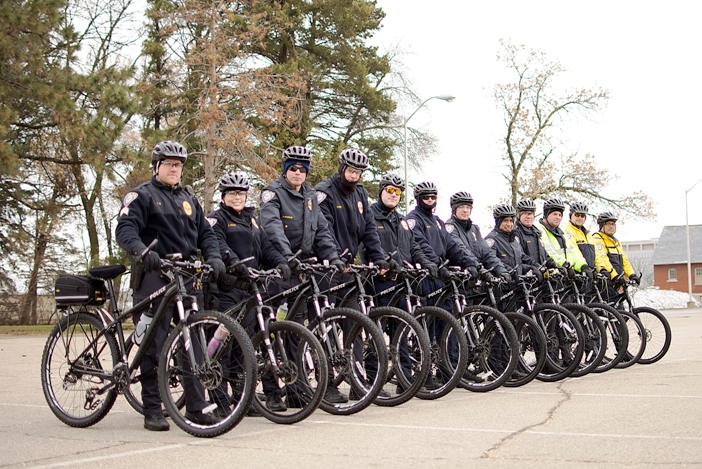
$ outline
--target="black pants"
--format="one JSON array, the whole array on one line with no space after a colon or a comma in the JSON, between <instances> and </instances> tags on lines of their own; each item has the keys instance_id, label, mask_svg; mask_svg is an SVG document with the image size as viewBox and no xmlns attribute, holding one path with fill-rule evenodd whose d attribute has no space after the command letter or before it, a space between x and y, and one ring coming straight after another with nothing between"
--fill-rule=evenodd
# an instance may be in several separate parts
<instances>
[{"instance_id":1,"label":"black pants","mask_svg":"<svg viewBox=\"0 0 702 469\"><path fill-rule=\"evenodd\" d=\"M166 307L166 311L158 324L154 335L140 364L142 393L142 399L144 415L152 415L162 412L161 405L162 401L159 392L157 369L164 345L170 331L171 319L175 319L176 323L179 319L175 304ZM204 390L200 384L191 373L187 373L183 378L183 383L186 401L186 411L200 411L208 405L205 399ZM160 276L158 272L146 273L139 289L133 292L133 301L135 305L160 288L168 284L168 280ZM202 302L202 293L192 288L192 284L188 284L188 293L197 297L198 304ZM161 298L152 304L149 315L154 315L161 302ZM182 357L184 367L188 369L189 365L187 357ZM134 314L135 325L139 321L141 314Z\"/></svg>"}]
</instances>

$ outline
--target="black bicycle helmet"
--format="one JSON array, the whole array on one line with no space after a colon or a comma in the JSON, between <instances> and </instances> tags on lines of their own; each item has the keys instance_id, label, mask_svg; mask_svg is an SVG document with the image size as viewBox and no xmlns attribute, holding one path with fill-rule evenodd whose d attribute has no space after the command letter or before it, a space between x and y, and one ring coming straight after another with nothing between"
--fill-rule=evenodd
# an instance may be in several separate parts
<instances>
[{"instance_id":1,"label":"black bicycle helmet","mask_svg":"<svg viewBox=\"0 0 702 469\"><path fill-rule=\"evenodd\" d=\"M496 206L493 210L493 216L495 219L507 217L516 217L516 212L514 206L507 204L501 204Z\"/></svg>"},{"instance_id":2,"label":"black bicycle helmet","mask_svg":"<svg viewBox=\"0 0 702 469\"><path fill-rule=\"evenodd\" d=\"M455 210L456 207L463 205L468 205L472 206L474 201L474 200L471 194L465 191L461 191L454 194L450 197L450 205L452 210Z\"/></svg>"},{"instance_id":3,"label":"black bicycle helmet","mask_svg":"<svg viewBox=\"0 0 702 469\"><path fill-rule=\"evenodd\" d=\"M177 159L184 163L187 159L187 152L184 146L178 142L170 141L164 141L156 144L154 147L151 154L151 160L153 164L167 159Z\"/></svg>"},{"instance_id":4,"label":"black bicycle helmet","mask_svg":"<svg viewBox=\"0 0 702 469\"><path fill-rule=\"evenodd\" d=\"M379 188L381 190L390 185L391 185L400 189L403 191L405 190L405 183L403 179L399 176L395 174L389 173L381 176L379 183Z\"/></svg>"},{"instance_id":5,"label":"black bicycle helmet","mask_svg":"<svg viewBox=\"0 0 702 469\"><path fill-rule=\"evenodd\" d=\"M342 151L339 155L338 159L340 164L345 166L349 166L355 169L363 171L369 169L369 160L367 156L361 151L356 149L350 149L350 148Z\"/></svg>"},{"instance_id":6,"label":"black bicycle helmet","mask_svg":"<svg viewBox=\"0 0 702 469\"><path fill-rule=\"evenodd\" d=\"M610 221L615 221L615 223L618 219L616 215L615 215L611 212L606 211L601 213L597 216L597 224L598 224L600 228L607 222Z\"/></svg>"},{"instance_id":7,"label":"black bicycle helmet","mask_svg":"<svg viewBox=\"0 0 702 469\"><path fill-rule=\"evenodd\" d=\"M282 159L283 163L289 159L297 160L300 161L311 162L312 158L311 152L307 147L303 146L290 146L283 151Z\"/></svg>"},{"instance_id":8,"label":"black bicycle helmet","mask_svg":"<svg viewBox=\"0 0 702 469\"><path fill-rule=\"evenodd\" d=\"M520 212L525 211L531 211L536 212L537 207L534 201L530 199L524 199L517 202L516 209L516 210Z\"/></svg>"},{"instance_id":9,"label":"black bicycle helmet","mask_svg":"<svg viewBox=\"0 0 702 469\"><path fill-rule=\"evenodd\" d=\"M243 173L234 172L230 172L222 177L219 182L219 190L223 193L227 191L237 190L242 191L248 191L250 187L248 179Z\"/></svg>"},{"instance_id":10,"label":"black bicycle helmet","mask_svg":"<svg viewBox=\"0 0 702 469\"><path fill-rule=\"evenodd\" d=\"M414 195L415 199L423 195L434 194L439 194L436 185L432 182L423 181L414 186Z\"/></svg>"},{"instance_id":11,"label":"black bicycle helmet","mask_svg":"<svg viewBox=\"0 0 702 469\"><path fill-rule=\"evenodd\" d=\"M585 203L575 201L577 202L572 202L570 205L570 214L580 213L587 214L588 212L588 207Z\"/></svg>"},{"instance_id":12,"label":"black bicycle helmet","mask_svg":"<svg viewBox=\"0 0 702 469\"><path fill-rule=\"evenodd\" d=\"M543 211L545 216L548 216L551 212L556 211L565 212L565 203L560 199L555 198L551 199L545 201L543 205Z\"/></svg>"}]
</instances>

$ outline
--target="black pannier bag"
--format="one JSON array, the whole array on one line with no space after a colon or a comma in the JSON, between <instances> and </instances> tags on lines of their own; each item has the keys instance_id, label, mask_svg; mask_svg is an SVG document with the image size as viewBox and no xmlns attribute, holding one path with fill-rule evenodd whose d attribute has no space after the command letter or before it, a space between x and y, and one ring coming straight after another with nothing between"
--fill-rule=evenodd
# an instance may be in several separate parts
<instances>
[{"instance_id":1,"label":"black pannier bag","mask_svg":"<svg viewBox=\"0 0 702 469\"><path fill-rule=\"evenodd\" d=\"M55 300L58 304L73 305L100 305L105 303L108 295L104 281L95 277L87 275L62 275L56 280L55 287Z\"/></svg>"}]
</instances>

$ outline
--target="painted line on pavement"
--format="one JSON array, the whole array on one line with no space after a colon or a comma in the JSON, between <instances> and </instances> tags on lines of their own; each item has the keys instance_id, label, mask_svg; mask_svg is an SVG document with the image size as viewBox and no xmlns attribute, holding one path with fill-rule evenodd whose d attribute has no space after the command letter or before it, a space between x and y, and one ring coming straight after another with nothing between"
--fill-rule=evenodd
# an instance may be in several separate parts
<instances>
[{"instance_id":1,"label":"painted line on pavement","mask_svg":"<svg viewBox=\"0 0 702 469\"><path fill-rule=\"evenodd\" d=\"M677 399L702 399L702 395L660 395L638 394L618 394L596 393L582 393L570 392L569 395L573 397L609 397L632 398L654 398ZM563 395L563 393L555 392L518 391L495 390L494 393L509 394L519 394L542 395Z\"/></svg>"}]
</instances>

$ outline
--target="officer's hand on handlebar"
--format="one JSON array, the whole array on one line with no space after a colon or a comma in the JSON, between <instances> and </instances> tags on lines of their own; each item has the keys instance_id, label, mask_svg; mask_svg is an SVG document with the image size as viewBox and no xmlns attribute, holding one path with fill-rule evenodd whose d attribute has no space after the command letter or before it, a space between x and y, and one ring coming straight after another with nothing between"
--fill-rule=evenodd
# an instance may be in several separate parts
<instances>
[{"instance_id":1,"label":"officer's hand on handlebar","mask_svg":"<svg viewBox=\"0 0 702 469\"><path fill-rule=\"evenodd\" d=\"M377 261L374 261L374 263L380 270L380 275L384 275L390 270L390 266L389 262L383 259L381 259Z\"/></svg>"},{"instance_id":2,"label":"officer's hand on handlebar","mask_svg":"<svg viewBox=\"0 0 702 469\"><path fill-rule=\"evenodd\" d=\"M330 265L336 268L337 271L342 272L347 268L346 263L341 259L337 257L330 261Z\"/></svg>"},{"instance_id":3,"label":"officer's hand on handlebar","mask_svg":"<svg viewBox=\"0 0 702 469\"><path fill-rule=\"evenodd\" d=\"M161 260L158 254L154 251L150 251L145 256L142 261L145 272L150 272L158 270L160 267Z\"/></svg>"},{"instance_id":4,"label":"officer's hand on handlebar","mask_svg":"<svg viewBox=\"0 0 702 469\"><path fill-rule=\"evenodd\" d=\"M500 274L501 279L505 281L506 282L511 282L512 278L511 274L508 272L502 272L504 273Z\"/></svg>"},{"instance_id":5,"label":"officer's hand on handlebar","mask_svg":"<svg viewBox=\"0 0 702 469\"><path fill-rule=\"evenodd\" d=\"M444 266L438 269L438 276L442 281L446 282L450 281L451 277L451 274L448 268Z\"/></svg>"},{"instance_id":6,"label":"officer's hand on handlebar","mask_svg":"<svg viewBox=\"0 0 702 469\"><path fill-rule=\"evenodd\" d=\"M292 276L292 272L291 268L288 263L282 262L276 266L276 268L280 273L284 281L288 281L290 280Z\"/></svg>"},{"instance_id":7,"label":"officer's hand on handlebar","mask_svg":"<svg viewBox=\"0 0 702 469\"><path fill-rule=\"evenodd\" d=\"M302 266L302 262L296 257L291 255L286 257L286 259L288 263L288 265L292 272L296 273L299 272Z\"/></svg>"},{"instance_id":8,"label":"officer's hand on handlebar","mask_svg":"<svg viewBox=\"0 0 702 469\"><path fill-rule=\"evenodd\" d=\"M222 260L218 257L211 257L207 259L206 263L212 267L212 275L214 282L220 278L225 274L226 270L225 266Z\"/></svg>"},{"instance_id":9,"label":"officer's hand on handlebar","mask_svg":"<svg viewBox=\"0 0 702 469\"><path fill-rule=\"evenodd\" d=\"M471 281L472 280L476 280L479 278L479 274L478 269L474 266L468 266L465 270L469 273Z\"/></svg>"},{"instance_id":10,"label":"officer's hand on handlebar","mask_svg":"<svg viewBox=\"0 0 702 469\"><path fill-rule=\"evenodd\" d=\"M641 281L640 277L636 274L635 273L629 276L629 280L636 285L639 286Z\"/></svg>"},{"instance_id":11,"label":"officer's hand on handlebar","mask_svg":"<svg viewBox=\"0 0 702 469\"><path fill-rule=\"evenodd\" d=\"M437 278L438 276L438 265L430 261L425 264L422 267L428 271L430 276L433 278Z\"/></svg>"},{"instance_id":12,"label":"officer's hand on handlebar","mask_svg":"<svg viewBox=\"0 0 702 469\"><path fill-rule=\"evenodd\" d=\"M581 273L585 275L590 281L593 280L594 276L594 272L592 268L590 266L586 264L581 267Z\"/></svg>"}]
</instances>

